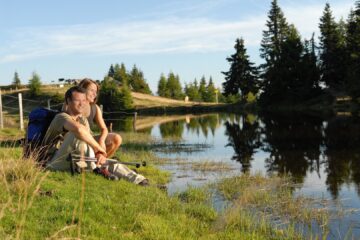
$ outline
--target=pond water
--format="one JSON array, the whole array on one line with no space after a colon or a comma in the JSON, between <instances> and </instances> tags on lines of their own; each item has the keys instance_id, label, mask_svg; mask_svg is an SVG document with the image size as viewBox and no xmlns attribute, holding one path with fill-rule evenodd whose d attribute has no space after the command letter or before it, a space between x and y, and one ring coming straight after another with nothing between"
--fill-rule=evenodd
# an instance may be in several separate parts
<instances>
[{"instance_id":1,"label":"pond water","mask_svg":"<svg viewBox=\"0 0 360 240\"><path fill-rule=\"evenodd\" d=\"M156 152L161 156L173 159L175 164L165 164L161 167L172 172L172 181L168 184L169 194L186 189L190 185L197 186L215 181L219 178L232 176L247 172L253 173L260 172L264 174L286 174L292 177L296 184L295 194L304 194L308 196L329 199L334 206L340 203L344 209L360 209L360 118L351 116L329 116L303 115L292 113L285 114L266 114L259 116L248 114L237 115L233 114L223 114L193 115L173 117L166 121L166 117L162 117L156 124L143 130L157 138L172 139L179 143L176 149L160 150ZM351 228L351 235L360 238L360 217L359 212L354 211L339 219L333 219L330 223L336 231L329 235L329 239L340 239L348 234ZM220 169L222 163L228 167L223 171L216 171L196 170L193 164L198 162L218 163ZM139 123L146 118L138 118Z\"/></svg>"}]
</instances>

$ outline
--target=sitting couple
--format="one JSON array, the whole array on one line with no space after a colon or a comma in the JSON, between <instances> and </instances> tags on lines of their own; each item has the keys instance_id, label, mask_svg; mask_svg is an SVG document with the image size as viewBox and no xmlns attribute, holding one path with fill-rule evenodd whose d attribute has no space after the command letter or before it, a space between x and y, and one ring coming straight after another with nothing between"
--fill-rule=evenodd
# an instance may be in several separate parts
<instances>
[{"instance_id":1,"label":"sitting couple","mask_svg":"<svg viewBox=\"0 0 360 240\"><path fill-rule=\"evenodd\" d=\"M50 125L44 137L44 144L49 146L47 169L65 171L71 168L68 159L69 154L78 154L87 157L94 157L98 160L90 165L94 172L99 173L110 179L115 179L122 178L134 183L145 186L149 184L148 180L143 176L135 172L124 165L119 163L108 163L106 159L110 157L116 152L122 141L119 134L109 133L103 119L101 110L96 104L96 100L99 89L98 84L94 81L90 79L85 79L80 82L78 86L71 87L65 94L65 103L63 107L63 111L55 116ZM90 125L91 127L95 122L101 131L99 136L92 136ZM84 165L84 162L77 162L78 166Z\"/></svg>"}]
</instances>

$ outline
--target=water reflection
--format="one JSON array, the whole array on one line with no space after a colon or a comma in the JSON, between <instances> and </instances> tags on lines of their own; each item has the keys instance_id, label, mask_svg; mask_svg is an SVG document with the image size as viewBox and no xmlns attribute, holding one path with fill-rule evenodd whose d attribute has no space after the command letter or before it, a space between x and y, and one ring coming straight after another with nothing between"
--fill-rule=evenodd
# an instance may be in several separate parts
<instances>
[{"instance_id":1,"label":"water reflection","mask_svg":"<svg viewBox=\"0 0 360 240\"><path fill-rule=\"evenodd\" d=\"M169 138L169 137L173 138L177 138L181 139L184 129L184 125L185 121L183 120L179 120L181 121L176 121L172 122L164 123L160 125L160 131L162 138Z\"/></svg>"},{"instance_id":2,"label":"water reflection","mask_svg":"<svg viewBox=\"0 0 360 240\"><path fill-rule=\"evenodd\" d=\"M212 114L195 116L191 115L143 118L134 124L133 118L125 118L121 121L112 121L114 131L133 131L137 127L150 134L154 133L153 129L158 129L161 138L177 138L186 141L197 138L196 143L216 140L221 143L214 146L214 150L205 150L211 155L221 154L230 160L234 160L240 163L242 172L252 171L254 160L262 161L262 170L271 173L285 174L292 177L296 183L303 184L307 176L315 174L319 179L323 179L327 189L335 199L339 197L339 193L343 187L353 184L360 196L360 119L356 117L335 117L327 118L320 116L316 116L293 114L265 114L258 116L251 114L236 115L232 114ZM255 159L256 153L263 153L263 159ZM153 126L160 122L158 128ZM226 154L232 148L232 153Z\"/></svg>"},{"instance_id":3,"label":"water reflection","mask_svg":"<svg viewBox=\"0 0 360 240\"><path fill-rule=\"evenodd\" d=\"M326 174L327 172L326 182L328 189L335 198L337 197L340 189L344 184L354 183L357 189L358 194L360 195L360 141L360 122L358 117L338 117L327 122L327 126L325 129L325 136L324 143L325 147L324 154L326 157Z\"/></svg>"},{"instance_id":4,"label":"water reflection","mask_svg":"<svg viewBox=\"0 0 360 240\"><path fill-rule=\"evenodd\" d=\"M319 173L320 165L321 146L323 141L322 128L323 121L320 117L308 116L304 117L294 114L290 115L265 115L262 117L264 138L262 143L263 145L263 150L270 153L270 157L265 160L266 164L266 168L268 172L277 172L281 174L286 174L292 176L296 183L303 183L306 175L308 171L311 172L315 171Z\"/></svg>"},{"instance_id":5,"label":"water reflection","mask_svg":"<svg viewBox=\"0 0 360 240\"><path fill-rule=\"evenodd\" d=\"M232 158L232 159L237 161L241 163L242 167L242 172L248 172L251 167L251 161L253 160L253 156L256 151L261 145L260 137L261 133L259 126L259 122L256 120L249 120L249 117L242 116L235 121L231 122L226 120L225 125L226 129L225 134L228 138L229 143L225 145L233 147L235 153Z\"/></svg>"}]
</instances>

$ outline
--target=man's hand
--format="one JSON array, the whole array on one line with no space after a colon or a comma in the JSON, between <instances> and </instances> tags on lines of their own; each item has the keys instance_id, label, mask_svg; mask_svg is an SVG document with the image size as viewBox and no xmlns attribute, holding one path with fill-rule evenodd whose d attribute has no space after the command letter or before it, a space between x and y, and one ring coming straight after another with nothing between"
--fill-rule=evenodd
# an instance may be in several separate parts
<instances>
[{"instance_id":1,"label":"man's hand","mask_svg":"<svg viewBox=\"0 0 360 240\"><path fill-rule=\"evenodd\" d=\"M100 140L99 143L100 146L104 149L106 149L106 146L105 141Z\"/></svg>"},{"instance_id":2,"label":"man's hand","mask_svg":"<svg viewBox=\"0 0 360 240\"><path fill-rule=\"evenodd\" d=\"M98 160L96 164L98 165L102 165L106 163L107 157L106 159L106 155L105 153L97 152L95 156L97 159Z\"/></svg>"}]
</instances>

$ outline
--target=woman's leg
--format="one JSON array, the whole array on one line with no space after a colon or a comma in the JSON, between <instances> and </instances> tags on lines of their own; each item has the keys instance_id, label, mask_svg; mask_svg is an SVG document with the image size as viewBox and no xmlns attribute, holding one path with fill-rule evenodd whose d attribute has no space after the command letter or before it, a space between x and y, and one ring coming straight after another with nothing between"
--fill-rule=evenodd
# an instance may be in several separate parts
<instances>
[{"instance_id":1,"label":"woman's leg","mask_svg":"<svg viewBox=\"0 0 360 240\"><path fill-rule=\"evenodd\" d=\"M122 142L122 139L120 135L115 133L109 133L105 141L107 156L109 158L114 155L114 154L120 146Z\"/></svg>"}]
</instances>

